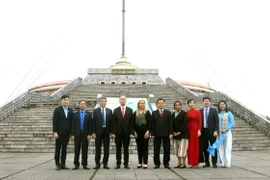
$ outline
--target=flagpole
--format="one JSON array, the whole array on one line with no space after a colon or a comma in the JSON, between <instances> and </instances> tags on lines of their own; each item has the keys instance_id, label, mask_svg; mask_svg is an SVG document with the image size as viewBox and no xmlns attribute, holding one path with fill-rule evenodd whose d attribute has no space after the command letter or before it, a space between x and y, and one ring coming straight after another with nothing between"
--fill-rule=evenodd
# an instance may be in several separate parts
<instances>
[{"instance_id":1,"label":"flagpole","mask_svg":"<svg viewBox=\"0 0 270 180\"><path fill-rule=\"evenodd\" d=\"M125 0L123 0L123 4L122 15L122 58L125 58Z\"/></svg>"}]
</instances>

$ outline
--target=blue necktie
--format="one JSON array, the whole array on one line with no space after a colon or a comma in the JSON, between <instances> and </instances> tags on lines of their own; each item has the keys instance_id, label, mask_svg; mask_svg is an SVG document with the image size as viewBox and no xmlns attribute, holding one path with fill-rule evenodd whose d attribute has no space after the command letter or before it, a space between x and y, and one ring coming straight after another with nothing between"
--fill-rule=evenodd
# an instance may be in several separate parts
<instances>
[{"instance_id":1,"label":"blue necktie","mask_svg":"<svg viewBox=\"0 0 270 180\"><path fill-rule=\"evenodd\" d=\"M80 118L81 122L80 120L80 129L83 130L84 128L84 113L85 112L81 111Z\"/></svg>"},{"instance_id":2,"label":"blue necktie","mask_svg":"<svg viewBox=\"0 0 270 180\"><path fill-rule=\"evenodd\" d=\"M102 127L106 126L105 117L104 108L102 108Z\"/></svg>"},{"instance_id":3,"label":"blue necktie","mask_svg":"<svg viewBox=\"0 0 270 180\"><path fill-rule=\"evenodd\" d=\"M204 128L208 128L207 127L208 123L207 125L208 115L208 108L205 108L204 121Z\"/></svg>"}]
</instances>

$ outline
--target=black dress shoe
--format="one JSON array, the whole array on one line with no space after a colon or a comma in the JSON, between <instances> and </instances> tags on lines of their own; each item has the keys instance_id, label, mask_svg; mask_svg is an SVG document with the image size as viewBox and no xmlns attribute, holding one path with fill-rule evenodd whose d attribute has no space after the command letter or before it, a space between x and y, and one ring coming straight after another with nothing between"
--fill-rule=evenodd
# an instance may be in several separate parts
<instances>
[{"instance_id":1,"label":"black dress shoe","mask_svg":"<svg viewBox=\"0 0 270 180\"><path fill-rule=\"evenodd\" d=\"M61 169L61 165L59 164L57 165L56 166L56 170L60 170Z\"/></svg>"},{"instance_id":2,"label":"black dress shoe","mask_svg":"<svg viewBox=\"0 0 270 180\"><path fill-rule=\"evenodd\" d=\"M129 165L124 165L125 170L126 169L130 169Z\"/></svg>"},{"instance_id":3,"label":"black dress shoe","mask_svg":"<svg viewBox=\"0 0 270 180\"><path fill-rule=\"evenodd\" d=\"M186 165L183 165L178 168L186 168Z\"/></svg>"},{"instance_id":4,"label":"black dress shoe","mask_svg":"<svg viewBox=\"0 0 270 180\"><path fill-rule=\"evenodd\" d=\"M109 166L104 164L103 167L105 169L110 169L110 167L107 167Z\"/></svg>"},{"instance_id":5,"label":"black dress shoe","mask_svg":"<svg viewBox=\"0 0 270 180\"><path fill-rule=\"evenodd\" d=\"M147 165L143 165L143 169L147 169Z\"/></svg>"},{"instance_id":6,"label":"black dress shoe","mask_svg":"<svg viewBox=\"0 0 270 180\"><path fill-rule=\"evenodd\" d=\"M61 167L59 168L67 170L70 168L66 167L66 165L61 165Z\"/></svg>"},{"instance_id":7,"label":"black dress shoe","mask_svg":"<svg viewBox=\"0 0 270 180\"><path fill-rule=\"evenodd\" d=\"M170 169L169 165L164 165L164 168Z\"/></svg>"},{"instance_id":8,"label":"black dress shoe","mask_svg":"<svg viewBox=\"0 0 270 180\"><path fill-rule=\"evenodd\" d=\"M217 165L215 164L213 164L213 168L217 168Z\"/></svg>"},{"instance_id":9,"label":"black dress shoe","mask_svg":"<svg viewBox=\"0 0 270 180\"><path fill-rule=\"evenodd\" d=\"M173 168L180 168L180 165L178 165Z\"/></svg>"},{"instance_id":10,"label":"black dress shoe","mask_svg":"<svg viewBox=\"0 0 270 180\"><path fill-rule=\"evenodd\" d=\"M87 170L91 169L86 165L82 167L84 168L83 169Z\"/></svg>"},{"instance_id":11,"label":"black dress shoe","mask_svg":"<svg viewBox=\"0 0 270 180\"><path fill-rule=\"evenodd\" d=\"M204 166L203 164L203 168L206 168L211 166L209 164L205 164Z\"/></svg>"},{"instance_id":12,"label":"black dress shoe","mask_svg":"<svg viewBox=\"0 0 270 180\"><path fill-rule=\"evenodd\" d=\"M93 169L99 169L100 167L100 165L96 165Z\"/></svg>"},{"instance_id":13,"label":"black dress shoe","mask_svg":"<svg viewBox=\"0 0 270 180\"><path fill-rule=\"evenodd\" d=\"M115 169L120 169L120 165L116 165Z\"/></svg>"},{"instance_id":14,"label":"black dress shoe","mask_svg":"<svg viewBox=\"0 0 270 180\"><path fill-rule=\"evenodd\" d=\"M156 169L160 168L160 165L155 165L154 169Z\"/></svg>"},{"instance_id":15,"label":"black dress shoe","mask_svg":"<svg viewBox=\"0 0 270 180\"><path fill-rule=\"evenodd\" d=\"M75 165L75 167L71 170L75 170L79 169L79 165Z\"/></svg>"}]
</instances>

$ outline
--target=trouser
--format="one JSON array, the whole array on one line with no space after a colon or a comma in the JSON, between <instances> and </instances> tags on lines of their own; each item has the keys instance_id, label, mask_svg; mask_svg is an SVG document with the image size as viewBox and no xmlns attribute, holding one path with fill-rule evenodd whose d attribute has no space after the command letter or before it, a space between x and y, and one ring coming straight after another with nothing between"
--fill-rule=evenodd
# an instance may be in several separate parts
<instances>
[{"instance_id":1,"label":"trouser","mask_svg":"<svg viewBox=\"0 0 270 180\"><path fill-rule=\"evenodd\" d=\"M121 164L121 158L122 160L121 153L122 146L123 144L124 152L124 165L128 165L129 161L129 150L130 138L129 134L124 134L123 132L121 133L116 135L115 139L116 147L116 164L119 165Z\"/></svg>"},{"instance_id":2,"label":"trouser","mask_svg":"<svg viewBox=\"0 0 270 180\"><path fill-rule=\"evenodd\" d=\"M142 164L142 162L145 164L149 163L148 162L148 147L149 141L148 137L146 140L144 137L146 131L145 131L138 129L137 134L136 142L137 146L138 156L138 160L139 164Z\"/></svg>"},{"instance_id":3,"label":"trouser","mask_svg":"<svg viewBox=\"0 0 270 180\"><path fill-rule=\"evenodd\" d=\"M219 155L220 161L222 166L229 167L231 167L232 163L232 158L231 154L232 148L232 134L230 130L227 134L226 139L224 141L220 146L218 150L219 151Z\"/></svg>"},{"instance_id":4,"label":"trouser","mask_svg":"<svg viewBox=\"0 0 270 180\"><path fill-rule=\"evenodd\" d=\"M82 164L83 166L87 166L88 162L87 164L88 158L88 142L87 135L82 131L81 131L79 136L77 137L75 137L74 146L75 144L75 152L74 161L74 165L79 166L80 163L79 162L80 150L82 150Z\"/></svg>"},{"instance_id":5,"label":"trouser","mask_svg":"<svg viewBox=\"0 0 270 180\"><path fill-rule=\"evenodd\" d=\"M205 162L207 164L209 164L209 152L207 150L209 146L209 142L210 143L211 147L216 140L216 137L213 136L213 134L210 134L207 128L203 128L202 130L202 134L203 150ZM215 156L212 156L212 163L215 165L217 162L217 150L215 150Z\"/></svg>"},{"instance_id":6,"label":"trouser","mask_svg":"<svg viewBox=\"0 0 270 180\"><path fill-rule=\"evenodd\" d=\"M67 132L64 133L60 135L59 134L59 138L55 140L55 163L57 166L60 165L59 158L60 160L60 150L61 152L61 165L65 165L67 149L67 147L69 140L70 134Z\"/></svg>"},{"instance_id":7,"label":"trouser","mask_svg":"<svg viewBox=\"0 0 270 180\"><path fill-rule=\"evenodd\" d=\"M101 154L101 146L103 142L103 147L104 151L103 154L104 154L102 163L105 165L109 164L108 163L109 155L109 149L110 139L109 134L106 130L106 128L102 128L102 133L96 137L95 142L96 153L95 154L95 161L98 166L100 164Z\"/></svg>"},{"instance_id":8,"label":"trouser","mask_svg":"<svg viewBox=\"0 0 270 180\"><path fill-rule=\"evenodd\" d=\"M170 141L169 137L155 137L154 140L154 164L159 166L160 164L160 153L161 139L163 142L163 151L164 149L163 162L164 166L169 165L170 157Z\"/></svg>"}]
</instances>

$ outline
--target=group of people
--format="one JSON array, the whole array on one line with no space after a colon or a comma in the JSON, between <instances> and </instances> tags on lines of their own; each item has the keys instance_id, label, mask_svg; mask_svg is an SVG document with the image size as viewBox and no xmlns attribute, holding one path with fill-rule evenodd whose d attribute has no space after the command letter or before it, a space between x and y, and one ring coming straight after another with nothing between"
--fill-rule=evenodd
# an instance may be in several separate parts
<instances>
[{"instance_id":1,"label":"group of people","mask_svg":"<svg viewBox=\"0 0 270 180\"><path fill-rule=\"evenodd\" d=\"M195 102L192 98L187 102L189 109L185 112L180 101L174 101L174 107L175 111L172 113L168 110L164 109L165 103L165 99L159 98L156 103L157 109L151 113L146 108L146 102L139 99L135 113L131 108L126 106L127 99L124 95L119 98L120 106L112 110L106 107L107 103L106 97L100 97L100 107L96 108L92 113L86 110L86 101L82 99L79 103L79 110L74 114L72 109L68 107L69 99L68 95L61 96L61 106L55 109L53 116L53 132L55 140L55 163L58 170L63 169L67 169L66 162L67 147L70 137L74 142L74 166L73 170L79 169L80 165L80 150L81 152L81 164L84 169L89 169L88 164L88 143L91 138L95 140L95 165L94 169L100 169L102 164L104 169L108 169L110 138L115 139L116 151L116 164L115 169L119 169L122 162L122 146L124 154L123 162L124 168L129 169L129 148L130 140L133 136L136 140L138 155L138 163L137 168L148 169L148 155L149 139L152 138L154 143L154 169L160 168L161 162L160 158L161 140L163 145L163 164L165 168L170 168L169 164L170 158L170 148L172 142L174 153L177 156L178 162L175 168L186 168L186 160L191 168L196 168L200 162L205 162L204 167L210 167L209 158L209 152L212 157L212 166L216 169L218 158L223 167L231 167L232 136L231 131L234 125L234 118L231 112L228 111L226 102L222 100L218 104L218 110L210 106L210 97L203 97L203 106L205 107L200 110L195 109ZM101 160L102 144L103 146L103 159Z\"/></svg>"}]
</instances>

